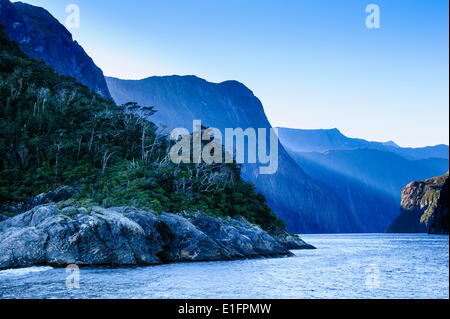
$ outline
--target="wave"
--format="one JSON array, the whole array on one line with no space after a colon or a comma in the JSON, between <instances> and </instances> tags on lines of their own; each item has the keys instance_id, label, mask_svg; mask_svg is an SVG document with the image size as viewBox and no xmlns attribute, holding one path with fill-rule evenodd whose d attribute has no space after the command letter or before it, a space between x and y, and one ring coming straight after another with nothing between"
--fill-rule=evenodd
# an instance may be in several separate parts
<instances>
[{"instance_id":1,"label":"wave","mask_svg":"<svg viewBox=\"0 0 450 319\"><path fill-rule=\"evenodd\" d=\"M36 267L21 268L13 269L1 270L0 273L0 277L3 276L23 276L32 273L41 272L51 270L55 268L48 266L34 266Z\"/></svg>"}]
</instances>

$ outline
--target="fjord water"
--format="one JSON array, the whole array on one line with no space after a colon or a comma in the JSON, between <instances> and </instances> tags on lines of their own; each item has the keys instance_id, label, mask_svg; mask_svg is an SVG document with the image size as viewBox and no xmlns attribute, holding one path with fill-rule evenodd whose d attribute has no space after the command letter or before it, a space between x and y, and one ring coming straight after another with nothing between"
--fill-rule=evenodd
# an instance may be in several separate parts
<instances>
[{"instance_id":1,"label":"fjord water","mask_svg":"<svg viewBox=\"0 0 450 319\"><path fill-rule=\"evenodd\" d=\"M65 269L56 269L49 267L38 267L0 271L0 298L449 298L449 236L417 234L346 234L344 235L307 235L303 236L306 241L316 246L318 250L294 251L295 257L217 262L174 264L158 266L116 269L100 268L83 268L80 272L80 289L69 289L65 286L68 274Z\"/></svg>"}]
</instances>

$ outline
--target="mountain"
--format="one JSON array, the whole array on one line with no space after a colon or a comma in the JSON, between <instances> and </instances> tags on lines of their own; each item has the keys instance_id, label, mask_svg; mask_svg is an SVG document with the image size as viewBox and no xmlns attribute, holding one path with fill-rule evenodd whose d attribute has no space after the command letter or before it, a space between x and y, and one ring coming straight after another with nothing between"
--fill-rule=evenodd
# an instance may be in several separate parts
<instances>
[{"instance_id":1,"label":"mountain","mask_svg":"<svg viewBox=\"0 0 450 319\"><path fill-rule=\"evenodd\" d=\"M402 191L401 206L401 213L388 229L388 232L395 233L418 233L449 234L448 198L449 174L421 181L410 182Z\"/></svg>"},{"instance_id":2,"label":"mountain","mask_svg":"<svg viewBox=\"0 0 450 319\"><path fill-rule=\"evenodd\" d=\"M430 158L440 158L449 159L449 147L446 145L439 145L420 148L403 148L398 146L395 142L391 141L383 143L367 141L363 139L354 138L350 138L344 135L337 129L308 130L284 128L279 128L279 137L282 144L288 149L298 152L323 152L331 150L351 150L363 148L384 151L388 151L402 156L408 159L416 160Z\"/></svg>"},{"instance_id":3,"label":"mountain","mask_svg":"<svg viewBox=\"0 0 450 319\"><path fill-rule=\"evenodd\" d=\"M86 85L96 92L107 98L111 97L104 78L102 70L96 66L92 59L88 56L84 50L72 37L69 31L52 16L49 12L42 8L19 2L12 3L8 0L0 0L0 24L4 26L6 32L11 39L19 43L21 50L30 57L44 61L55 69L59 74L70 76L74 78L79 82Z\"/></svg>"},{"instance_id":4,"label":"mountain","mask_svg":"<svg viewBox=\"0 0 450 319\"><path fill-rule=\"evenodd\" d=\"M168 76L166 77L152 77L141 80L122 80L114 78L107 78L108 87L116 103L121 104L129 102L136 102L144 106L153 106L158 112L151 117L153 122L169 131L177 127L192 129L192 120L201 120L203 125L219 128L222 132L225 128L272 128L264 112L263 105L253 92L237 81L228 81L220 83L211 83L194 76ZM272 175L259 175L257 166L252 164L244 164L242 171L243 179L254 184L257 188L267 199L270 206L286 223L289 231L301 233L322 232L326 233L335 232L347 232L362 231L354 217L334 192L323 189L321 185L313 181L280 145L279 150L279 168L277 173Z\"/></svg>"},{"instance_id":5,"label":"mountain","mask_svg":"<svg viewBox=\"0 0 450 319\"><path fill-rule=\"evenodd\" d=\"M338 129L324 130L308 130L279 128L279 138L291 156L305 171L312 178L336 193L347 208L366 232L384 232L387 228L398 215L398 204L403 186L413 180L425 179L445 173L448 169L448 146L444 145L420 148L402 148L393 142L372 142L361 139L345 137Z\"/></svg>"},{"instance_id":6,"label":"mountain","mask_svg":"<svg viewBox=\"0 0 450 319\"><path fill-rule=\"evenodd\" d=\"M283 235L285 227L281 219L272 212L263 196L255 191L254 186L242 180L240 168L236 163L190 165L173 163L170 159L168 150L171 145L169 140L158 134L154 124L131 113L129 109L117 105L110 99L105 99L85 86L66 76L62 76L42 61L31 59L21 51L17 43L9 39L0 24L0 212L6 216L13 216L50 202L56 202L76 208L82 206L85 216L93 206L114 207L131 206L156 213L203 212L211 216L244 218L249 222L278 235ZM12 236L13 246L18 247ZM73 209L65 212L70 215Z\"/></svg>"},{"instance_id":7,"label":"mountain","mask_svg":"<svg viewBox=\"0 0 450 319\"><path fill-rule=\"evenodd\" d=\"M61 74L71 76L108 98L109 94L101 72L78 44L72 40L71 34L44 9L20 3L12 3L6 0L0 0L0 21L4 26L9 37L19 43L23 51L29 56L46 62ZM352 220L339 212L343 205L331 195L325 193L307 177L289 157L285 151L280 157L286 158L285 163L280 169L281 173L274 178L260 177L256 172L258 167L250 166L244 167L243 174L247 176L248 180L259 181L260 191L267 194L272 193L279 184L282 190L277 200L270 199L271 207L285 217L292 231L307 231L340 232L353 230ZM218 94L224 98L220 107L222 111L227 109L226 105L229 94L233 95L233 90L244 95L239 98L253 97L245 90L235 90L244 86L231 81L221 85ZM189 118L188 110L184 109L166 116L167 125L178 125L188 122L183 120ZM171 100L178 100L177 91L168 87L167 95L171 95ZM164 110L160 110L154 119L164 114ZM256 114L247 113L245 116L252 119ZM302 193L292 193L293 188L297 188ZM185 92L187 96L196 97L193 93ZM233 114L227 114L236 124ZM289 176L292 170L296 172L291 179ZM244 106L239 112L239 116L243 115ZM170 122L176 115L178 121ZM261 121L265 120L265 115L257 120ZM214 119L220 119L220 113ZM198 95L202 96L202 92L198 91ZM205 121L205 124L214 122ZM169 86L174 83L168 82ZM199 90L203 89L198 85Z\"/></svg>"},{"instance_id":8,"label":"mountain","mask_svg":"<svg viewBox=\"0 0 450 319\"><path fill-rule=\"evenodd\" d=\"M127 109L116 105L70 77L61 75L43 62L29 57L21 51L17 43L9 39L0 24L0 211L8 216L0 215L0 269L40 266L64 267L74 263L81 266L139 266L178 262L212 261L262 257L291 256L289 249L315 249L296 236L285 232L283 222L273 214L262 196L255 192L254 186L241 180L239 166L234 163L222 164L178 165L171 162L167 151L170 145L168 140L157 134L155 125L133 114ZM4 207L17 207L29 200L29 211L16 214Z\"/></svg>"},{"instance_id":9,"label":"mountain","mask_svg":"<svg viewBox=\"0 0 450 319\"><path fill-rule=\"evenodd\" d=\"M356 149L354 150L333 150L321 153L313 152L302 153L290 151L290 155L299 163L306 173L316 181L325 185L338 194L341 199L356 218L363 226L364 232L384 232L398 214L398 204L402 187L407 183L418 178L427 178L441 174L448 170L448 160L435 158L420 160L410 160L391 152L368 149Z\"/></svg>"}]
</instances>

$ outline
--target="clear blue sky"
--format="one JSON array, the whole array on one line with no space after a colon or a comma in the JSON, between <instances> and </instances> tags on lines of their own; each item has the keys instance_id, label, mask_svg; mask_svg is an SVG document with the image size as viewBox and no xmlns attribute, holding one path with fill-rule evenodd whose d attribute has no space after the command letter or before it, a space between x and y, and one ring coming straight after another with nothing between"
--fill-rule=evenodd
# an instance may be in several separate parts
<instances>
[{"instance_id":1,"label":"clear blue sky","mask_svg":"<svg viewBox=\"0 0 450 319\"><path fill-rule=\"evenodd\" d=\"M66 16L65 7L72 3L79 5L81 12L81 29L71 29L72 34L107 75L130 79L138 79L154 75L193 74L214 82L234 79L243 82L262 100L267 114L273 125L297 128L338 128L349 136L382 141L393 140L403 146L420 146L448 143L449 115L449 83L448 0L214 0L70 0L29 0L25 2L44 7L63 23ZM367 29L365 25L365 7L371 3L379 4L381 11L381 29Z\"/></svg>"}]
</instances>

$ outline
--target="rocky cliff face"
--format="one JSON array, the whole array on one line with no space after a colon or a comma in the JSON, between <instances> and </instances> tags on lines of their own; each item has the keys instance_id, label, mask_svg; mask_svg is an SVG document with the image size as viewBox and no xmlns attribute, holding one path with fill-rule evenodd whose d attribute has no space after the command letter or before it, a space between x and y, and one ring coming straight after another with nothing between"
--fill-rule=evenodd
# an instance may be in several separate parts
<instances>
[{"instance_id":1,"label":"rocky cliff face","mask_svg":"<svg viewBox=\"0 0 450 319\"><path fill-rule=\"evenodd\" d=\"M429 234L449 234L449 178L447 178L441 190L439 198L437 204L436 208L430 219L429 226Z\"/></svg>"},{"instance_id":2,"label":"rocky cliff face","mask_svg":"<svg viewBox=\"0 0 450 319\"><path fill-rule=\"evenodd\" d=\"M175 215L164 213L158 216L148 211L143 211L130 208L117 208L105 209L98 207L77 207L58 204L49 204L34 208L30 211L0 223L0 269L42 265L65 266L69 264L76 264L80 266L106 266L151 265L174 262L208 261L237 259L253 257L291 255L289 248L304 249L313 249L297 237L285 234L278 239L243 219L224 219L214 218L201 213Z\"/></svg>"},{"instance_id":3,"label":"rocky cliff face","mask_svg":"<svg viewBox=\"0 0 450 319\"><path fill-rule=\"evenodd\" d=\"M143 106L154 106L157 112L150 120L169 131L177 127L183 127L192 130L192 120L201 120L203 125L217 128L223 132L227 128L272 128L264 112L263 105L253 92L239 82L233 81L228 81L221 83L211 83L194 76L168 76L166 77L153 77L138 81L107 78L107 82L111 93L116 103L121 104L129 102L136 102ZM289 231L300 233L315 233L352 232L360 230L355 219L332 190L325 190L311 179L280 145L279 150L279 164L278 173L271 175L262 175L258 173L258 166L251 164L244 164L242 172L242 176L257 187L258 191L264 195L274 212L286 222Z\"/></svg>"},{"instance_id":4,"label":"rocky cliff face","mask_svg":"<svg viewBox=\"0 0 450 319\"><path fill-rule=\"evenodd\" d=\"M395 233L429 233L448 234L448 180L449 176L448 173L442 176L422 181L413 182L407 185L403 190L401 204L401 213L388 229L388 232Z\"/></svg>"},{"instance_id":5,"label":"rocky cliff face","mask_svg":"<svg viewBox=\"0 0 450 319\"><path fill-rule=\"evenodd\" d=\"M368 149L394 153L410 160L417 160L433 158L449 159L449 149L448 145L440 145L417 148L407 148L401 147L391 141L387 142L376 142L355 138L350 138L341 133L338 129L330 129L308 130L299 129L279 128L279 137L282 144L288 149L297 152L324 152L332 150L349 150Z\"/></svg>"},{"instance_id":6,"label":"rocky cliff face","mask_svg":"<svg viewBox=\"0 0 450 319\"><path fill-rule=\"evenodd\" d=\"M0 24L4 26L6 32L11 39L19 43L22 50L30 57L44 61L55 69L60 74L70 76L105 97L110 99L110 95L105 81L102 70L97 67L92 60L78 43L72 39L71 33L49 13L45 9L19 2L12 3L8 0L0 0Z\"/></svg>"}]
</instances>

